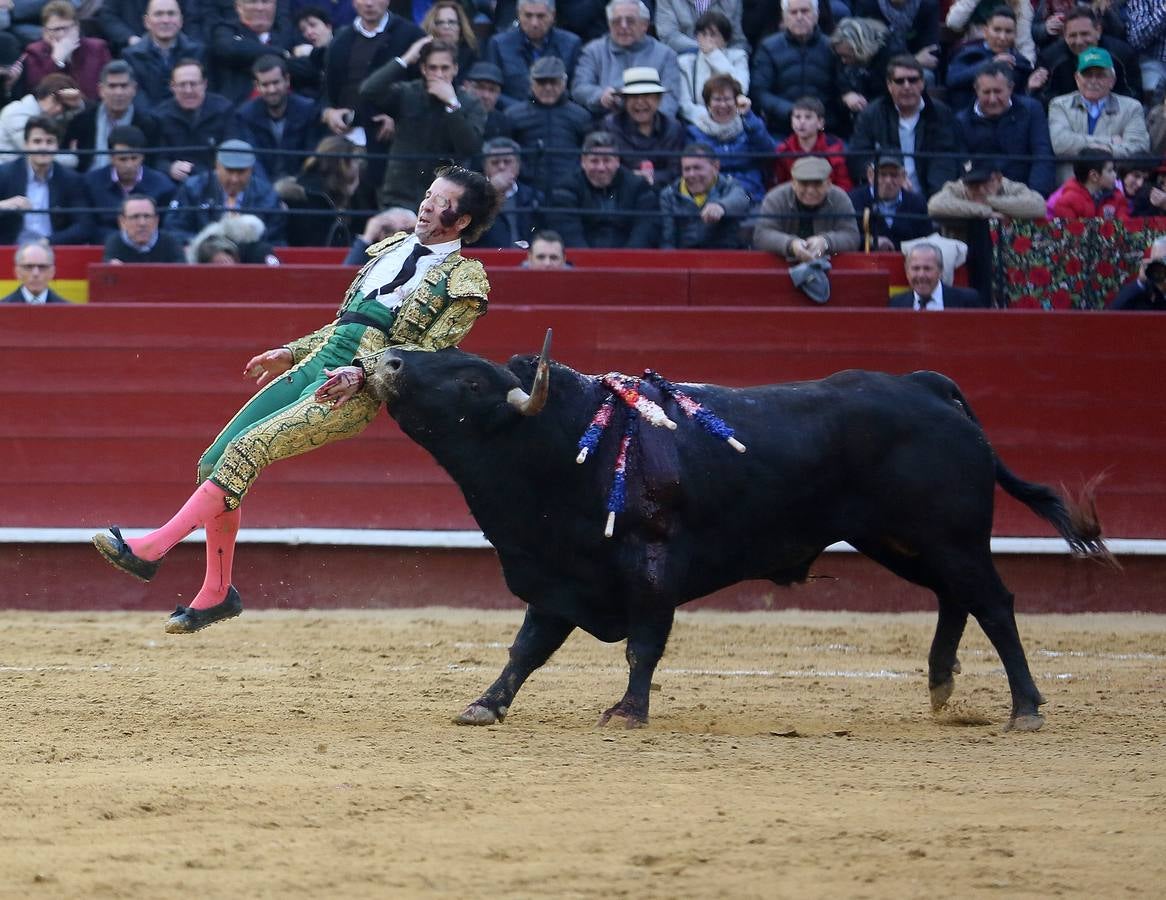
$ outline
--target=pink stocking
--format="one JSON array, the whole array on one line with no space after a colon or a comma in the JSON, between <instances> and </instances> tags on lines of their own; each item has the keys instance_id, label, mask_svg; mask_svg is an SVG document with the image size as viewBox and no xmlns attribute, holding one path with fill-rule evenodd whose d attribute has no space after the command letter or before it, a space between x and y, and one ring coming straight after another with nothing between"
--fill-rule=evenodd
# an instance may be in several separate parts
<instances>
[{"instance_id":1,"label":"pink stocking","mask_svg":"<svg viewBox=\"0 0 1166 900\"><path fill-rule=\"evenodd\" d=\"M204 481L172 519L160 528L142 537L128 539L126 542L136 556L151 561L159 559L185 537L227 509L226 494L222 489L209 481Z\"/></svg>"},{"instance_id":2,"label":"pink stocking","mask_svg":"<svg viewBox=\"0 0 1166 900\"><path fill-rule=\"evenodd\" d=\"M222 602L231 583L234 550L241 519L241 509L224 511L206 523L206 573L204 583L189 606L196 609L204 609Z\"/></svg>"}]
</instances>

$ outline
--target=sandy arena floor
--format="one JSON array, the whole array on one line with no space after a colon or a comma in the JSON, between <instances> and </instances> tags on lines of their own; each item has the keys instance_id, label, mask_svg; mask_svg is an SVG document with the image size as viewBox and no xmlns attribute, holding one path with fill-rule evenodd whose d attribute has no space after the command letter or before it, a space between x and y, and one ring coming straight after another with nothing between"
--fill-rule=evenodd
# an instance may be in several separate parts
<instances>
[{"instance_id":1,"label":"sandy arena floor","mask_svg":"<svg viewBox=\"0 0 1166 900\"><path fill-rule=\"evenodd\" d=\"M660 897L669 898L1151 897L1166 885L1166 616L1025 616L1020 627L1039 686L1049 699L1046 728L1037 734L1002 734L1009 702L1002 669L979 629L969 624L952 712L938 721L929 713L924 668L934 617L800 613L681 615L658 678L648 730L597 729L597 714L621 696L627 676L621 648L578 634L525 686L504 726L457 728L449 719L497 675L521 613L425 611L254 614L186 638L162 633L164 615L0 613L0 898Z\"/></svg>"}]
</instances>

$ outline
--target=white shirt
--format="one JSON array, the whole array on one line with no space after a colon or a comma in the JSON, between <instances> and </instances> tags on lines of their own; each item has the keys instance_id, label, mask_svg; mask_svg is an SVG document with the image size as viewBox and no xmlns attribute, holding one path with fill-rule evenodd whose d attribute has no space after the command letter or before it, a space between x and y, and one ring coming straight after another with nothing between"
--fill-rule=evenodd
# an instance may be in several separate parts
<instances>
[{"instance_id":1,"label":"white shirt","mask_svg":"<svg viewBox=\"0 0 1166 900\"><path fill-rule=\"evenodd\" d=\"M387 26L389 18L387 11L382 17L374 30L370 31L365 27L361 18L356 16L352 27L359 33L367 38L372 38L383 32Z\"/></svg>"},{"instance_id":2,"label":"white shirt","mask_svg":"<svg viewBox=\"0 0 1166 900\"><path fill-rule=\"evenodd\" d=\"M943 295L943 282L940 281L933 292L930 299L926 304L926 311L944 310ZM913 308L917 311L921 309L921 297L918 293L914 293L914 301Z\"/></svg>"},{"instance_id":3,"label":"white shirt","mask_svg":"<svg viewBox=\"0 0 1166 900\"><path fill-rule=\"evenodd\" d=\"M31 165L27 165L27 179L26 196L30 203L30 209L24 213L22 229L18 241L23 244L42 238L49 239L52 234L52 224L48 210L50 206L50 194L48 181L52 174L52 166L47 170L43 180L37 178Z\"/></svg>"},{"instance_id":4,"label":"white shirt","mask_svg":"<svg viewBox=\"0 0 1166 900\"><path fill-rule=\"evenodd\" d=\"M22 285L21 290L22 295L26 303L31 304L43 304L47 303L49 292L48 287L40 294L33 294L26 286Z\"/></svg>"},{"instance_id":5,"label":"white shirt","mask_svg":"<svg viewBox=\"0 0 1166 900\"><path fill-rule=\"evenodd\" d=\"M461 248L460 237L448 242L426 245L430 252L417 260L415 273L409 280L391 292L377 296L376 301L396 310L408 294L418 286L428 271L441 263L451 254ZM366 295L391 282L399 274L404 263L420 241L411 236L390 251L380 256L365 274L359 289Z\"/></svg>"},{"instance_id":6,"label":"white shirt","mask_svg":"<svg viewBox=\"0 0 1166 900\"><path fill-rule=\"evenodd\" d=\"M923 190L917 172L914 154L916 147L916 131L925 101L921 100L919 109L910 117L899 116L899 141L905 169L914 189L923 194Z\"/></svg>"}]
</instances>

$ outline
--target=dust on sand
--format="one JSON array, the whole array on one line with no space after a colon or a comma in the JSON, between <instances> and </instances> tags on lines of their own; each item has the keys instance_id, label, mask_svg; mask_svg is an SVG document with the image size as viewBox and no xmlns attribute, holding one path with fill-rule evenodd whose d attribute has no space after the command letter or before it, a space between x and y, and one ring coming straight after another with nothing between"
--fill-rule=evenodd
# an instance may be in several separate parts
<instances>
[{"instance_id":1,"label":"dust on sand","mask_svg":"<svg viewBox=\"0 0 1166 900\"><path fill-rule=\"evenodd\" d=\"M520 694L505 725L459 728L450 719L497 675L522 613L424 610L317 613L253 612L193 636L166 636L161 614L0 612L0 709L5 751L0 759L0 896L26 898L313 897L540 897L577 898L1159 896L1166 879L1166 617L1129 615L1024 616L1019 623L1049 721L1037 734L1003 733L1010 702L1001 666L982 634L970 623L960 655L963 669L949 711L937 720L929 710L924 666L935 618L926 614L682 613L656 681L650 727L596 729L598 713L620 697L627 677L621 648L577 633Z\"/></svg>"}]
</instances>

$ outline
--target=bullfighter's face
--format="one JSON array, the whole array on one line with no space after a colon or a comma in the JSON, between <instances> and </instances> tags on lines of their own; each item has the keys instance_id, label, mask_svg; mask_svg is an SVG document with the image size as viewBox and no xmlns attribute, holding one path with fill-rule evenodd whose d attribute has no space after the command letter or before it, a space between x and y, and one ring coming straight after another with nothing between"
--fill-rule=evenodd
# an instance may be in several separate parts
<instances>
[{"instance_id":1,"label":"bullfighter's face","mask_svg":"<svg viewBox=\"0 0 1166 900\"><path fill-rule=\"evenodd\" d=\"M441 243L453 240L468 226L471 217L467 214L458 214L458 204L465 190L459 185L443 178L438 178L432 184L426 193L419 207L417 223L414 229L414 233L422 244L430 244Z\"/></svg>"}]
</instances>

